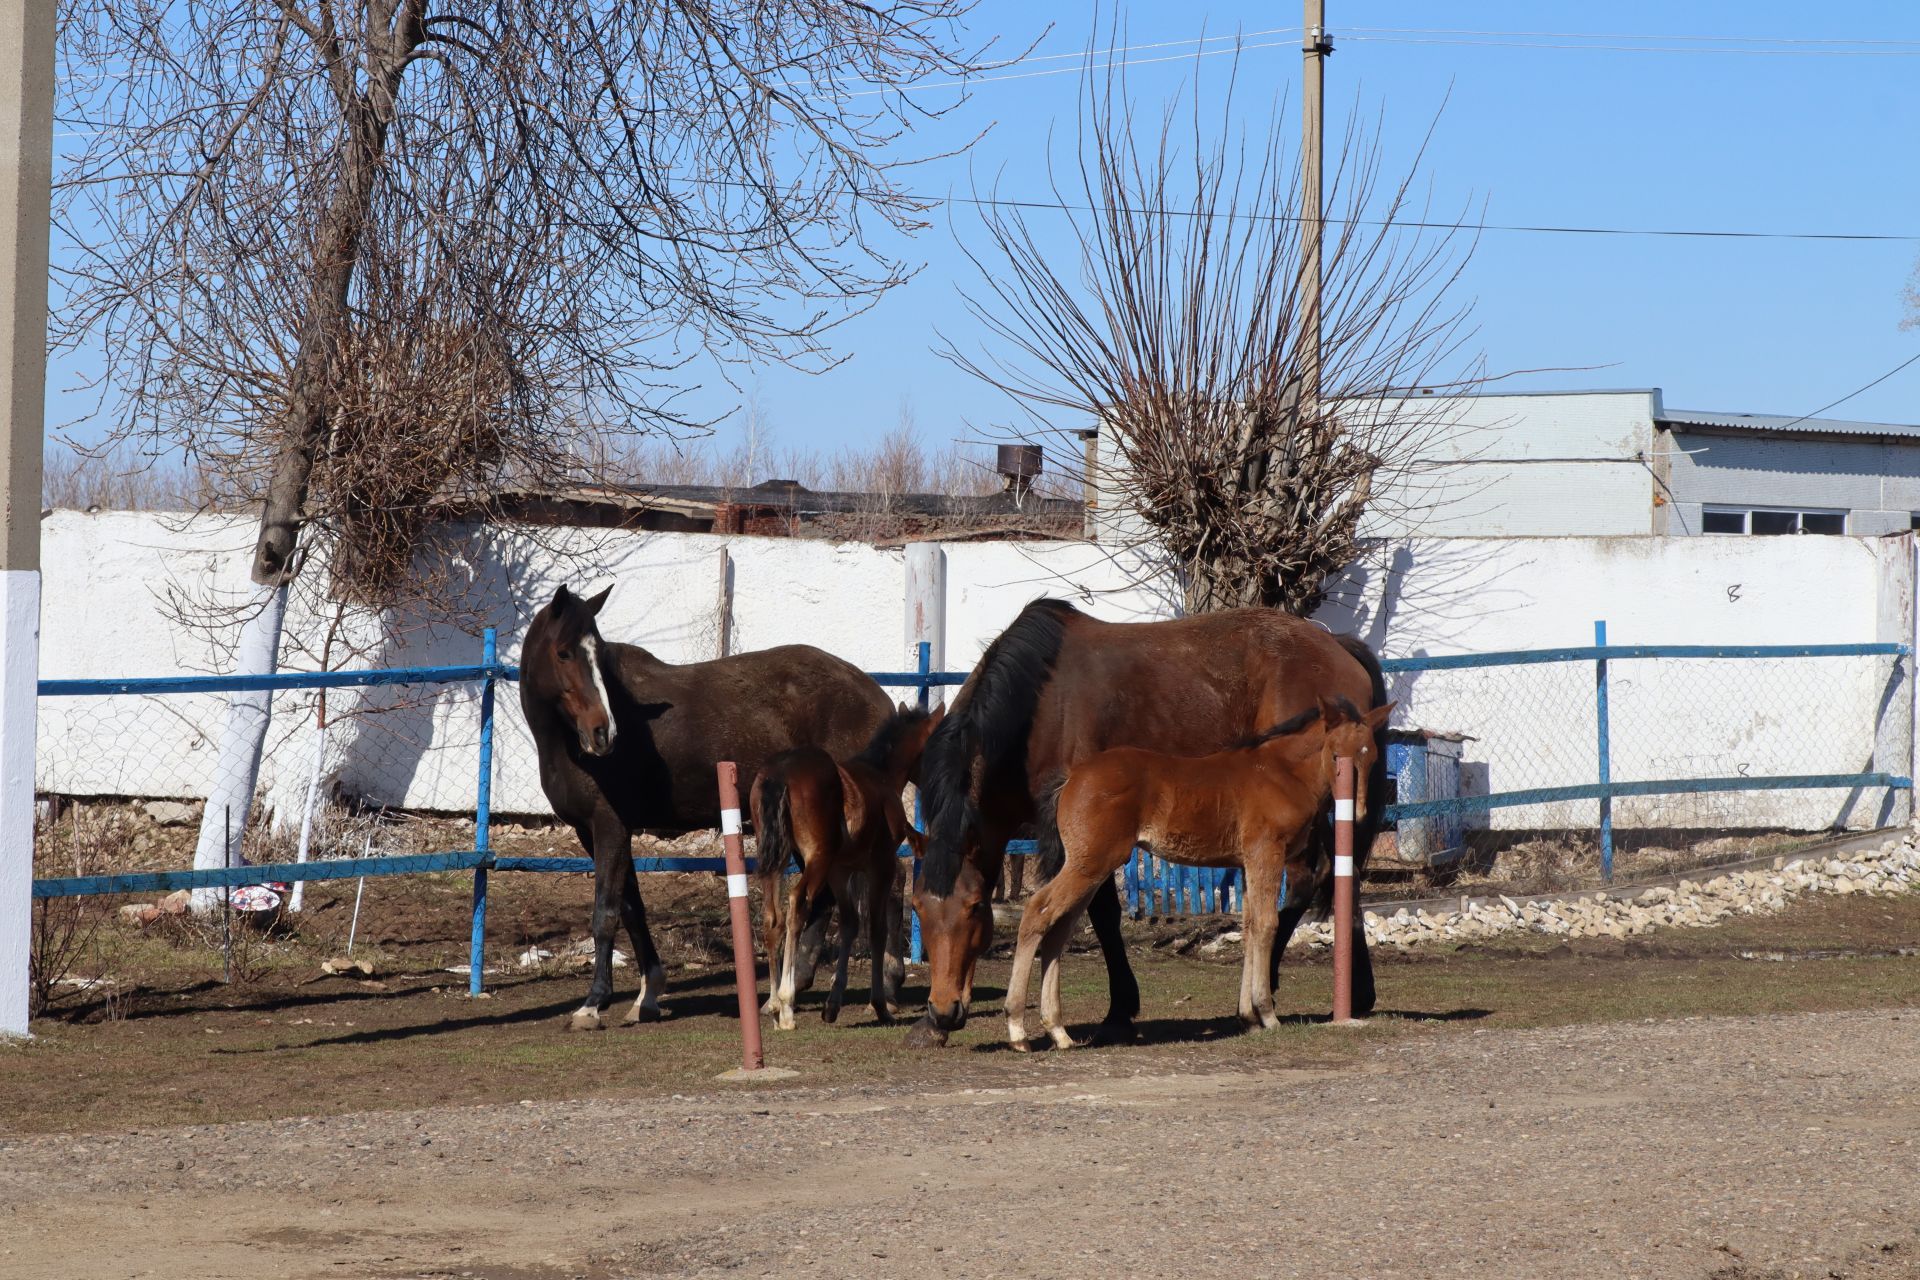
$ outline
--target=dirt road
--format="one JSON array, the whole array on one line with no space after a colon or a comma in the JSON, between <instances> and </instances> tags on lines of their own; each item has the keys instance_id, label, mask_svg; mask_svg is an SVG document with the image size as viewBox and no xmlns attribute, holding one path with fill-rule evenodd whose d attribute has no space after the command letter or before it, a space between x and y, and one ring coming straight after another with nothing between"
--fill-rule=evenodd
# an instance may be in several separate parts
<instances>
[{"instance_id":1,"label":"dirt road","mask_svg":"<svg viewBox=\"0 0 1920 1280\"><path fill-rule=\"evenodd\" d=\"M1007 1088L893 1085L453 1108L0 1141L0 1277L471 1277L510 1280L710 1275L1674 1277L1920 1277L1920 1015L1909 1009L1514 1030L1453 1027L1382 1042L1342 1070L1174 1070L1115 1054L1037 1054Z\"/></svg>"}]
</instances>

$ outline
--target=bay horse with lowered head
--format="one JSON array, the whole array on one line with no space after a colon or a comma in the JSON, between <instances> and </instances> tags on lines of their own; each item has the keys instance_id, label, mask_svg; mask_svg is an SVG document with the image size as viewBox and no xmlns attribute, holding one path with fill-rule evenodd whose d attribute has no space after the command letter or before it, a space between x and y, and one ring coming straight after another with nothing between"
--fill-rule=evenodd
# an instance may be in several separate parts
<instances>
[{"instance_id":1,"label":"bay horse with lowered head","mask_svg":"<svg viewBox=\"0 0 1920 1280\"><path fill-rule=\"evenodd\" d=\"M1099 752L1124 745L1188 757L1221 751L1338 695L1367 710L1386 703L1384 680L1375 656L1356 638L1335 635L1311 620L1268 609L1236 609L1161 622L1111 623L1090 618L1061 600L1041 599L1030 603L988 648L927 745L921 781L927 850L914 894L929 970L929 1009L907 1034L909 1046L938 1045L965 1023L977 961L992 940L991 890L1000 873L1007 841L1024 822L1039 827L1042 875L1059 870L1052 803L1072 767ZM1095 890L1086 907L1107 966L1111 1002L1097 1039L1130 1039L1140 993L1124 950L1119 893L1110 879ZM1292 893L1281 907L1276 955L1306 912L1331 910L1331 881L1312 896ZM1364 1017L1375 1003L1370 961L1362 941L1355 948L1354 1011ZM1355 826L1356 867L1363 867L1378 820ZM1384 787L1384 744L1371 765L1375 791Z\"/></svg>"},{"instance_id":2,"label":"bay horse with lowered head","mask_svg":"<svg viewBox=\"0 0 1920 1280\"><path fill-rule=\"evenodd\" d=\"M1060 1049L1075 1047L1060 1012L1060 965L1068 940L1095 889L1126 864L1136 844L1170 860L1190 865L1243 868L1243 969L1238 1015L1245 1026L1275 1027L1271 957L1279 922L1278 901L1283 885L1311 897L1332 868L1311 834L1332 795L1337 759L1352 760L1355 771L1354 821L1364 821L1368 810L1368 774L1393 703L1362 713L1343 697L1335 697L1235 748L1199 757L1183 757L1124 747L1101 752L1073 768L1054 806L1062 867L1028 902L1020 922L1006 1001L1009 1045L1022 1052L1028 1049L1025 1019L1029 978L1036 951L1042 963L1041 1026Z\"/></svg>"},{"instance_id":3,"label":"bay horse with lowered head","mask_svg":"<svg viewBox=\"0 0 1920 1280\"><path fill-rule=\"evenodd\" d=\"M921 836L908 822L900 795L915 775L927 739L944 715L901 705L880 727L859 754L841 764L821 748L807 747L780 753L767 761L752 784L751 797L762 898L764 948L768 958L770 995L766 1006L782 1029L793 1030L799 931L821 889L830 885L841 927L836 968L822 1018L835 1023L843 1002L855 930L855 879L864 878L871 962L869 1000L879 1023L892 1022L904 973L903 958L889 947L900 919L899 850L904 840L921 850ZM781 881L790 862L798 862L798 871L783 895Z\"/></svg>"},{"instance_id":4,"label":"bay horse with lowered head","mask_svg":"<svg viewBox=\"0 0 1920 1280\"><path fill-rule=\"evenodd\" d=\"M811 646L791 645L685 665L666 663L641 647L605 641L595 621L612 587L585 599L562 586L531 620L522 645L519 699L538 751L542 787L557 817L572 826L595 866L593 975L585 1001L568 1023L575 1030L597 1029L612 994L612 954L616 928L624 922L642 976L640 994L626 1020L631 1023L658 1018L663 971L648 929L631 853L631 836L641 830L675 834L720 825L716 762L732 760L747 777L780 750L814 744L836 755L856 752L894 708L886 693L857 667Z\"/></svg>"}]
</instances>

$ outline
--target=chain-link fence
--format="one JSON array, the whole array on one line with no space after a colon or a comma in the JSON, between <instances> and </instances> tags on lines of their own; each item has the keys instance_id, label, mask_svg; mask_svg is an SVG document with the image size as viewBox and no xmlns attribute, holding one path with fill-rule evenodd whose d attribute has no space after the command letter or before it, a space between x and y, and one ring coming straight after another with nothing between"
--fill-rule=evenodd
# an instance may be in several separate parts
<instances>
[{"instance_id":1,"label":"chain-link fence","mask_svg":"<svg viewBox=\"0 0 1920 1280\"><path fill-rule=\"evenodd\" d=\"M1908 816L1913 738L1912 660L1907 645L1885 644L1810 646L1628 646L1396 659L1384 662L1396 708L1396 801L1386 812L1399 826L1401 855L1429 859L1541 832L1596 832L1605 858L1615 832L1816 831L1904 822Z\"/></svg>"}]
</instances>

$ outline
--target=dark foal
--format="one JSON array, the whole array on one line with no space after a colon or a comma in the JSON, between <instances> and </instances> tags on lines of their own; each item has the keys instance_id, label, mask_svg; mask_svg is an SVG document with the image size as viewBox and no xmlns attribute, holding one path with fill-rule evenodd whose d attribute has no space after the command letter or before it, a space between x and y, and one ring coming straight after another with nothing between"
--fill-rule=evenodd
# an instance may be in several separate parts
<instances>
[{"instance_id":1,"label":"dark foal","mask_svg":"<svg viewBox=\"0 0 1920 1280\"><path fill-rule=\"evenodd\" d=\"M902 706L881 725L864 749L842 764L818 748L800 748L773 756L756 777L751 793L752 816L757 834L765 951L768 957L770 994L764 1011L774 1013L781 1029L793 1030L799 929L821 889L830 886L839 917L840 937L834 978L823 1013L824 1021L835 1022L843 1003L855 931L855 880L864 879L871 960L870 1002L879 1023L892 1022L904 973L903 958L890 949L900 915L898 850L904 840L919 850L921 837L908 822L900 795L914 778L925 742L943 715ZM799 862L798 872L783 894L781 879L790 862Z\"/></svg>"},{"instance_id":2,"label":"dark foal","mask_svg":"<svg viewBox=\"0 0 1920 1280\"><path fill-rule=\"evenodd\" d=\"M595 620L611 589L583 599L561 586L529 624L521 652L520 701L538 751L542 786L556 815L572 826L595 865L593 976L585 1001L568 1024L575 1029L597 1029L612 994L612 954L617 925L625 923L643 979L628 1023L658 1017L663 972L647 924L631 855L631 836L639 830L679 833L720 825L716 761L732 760L750 777L768 757L792 747L816 745L836 754L855 752L894 708L887 696L858 668L811 646L787 646L688 665L669 664L638 647L604 641Z\"/></svg>"},{"instance_id":3,"label":"dark foal","mask_svg":"<svg viewBox=\"0 0 1920 1280\"><path fill-rule=\"evenodd\" d=\"M1125 864L1136 844L1187 865L1243 868L1243 971L1238 1012L1244 1025L1276 1026L1269 961L1279 924L1278 898L1283 881L1299 885L1309 899L1331 869L1326 858L1313 856L1312 831L1332 795L1336 757L1353 761L1356 771L1355 819L1364 818L1376 736L1385 726L1393 703L1362 713L1340 697L1271 730L1249 745L1200 757L1178 757L1126 747L1102 752L1075 766L1059 796L1055 813L1064 855L1062 869L1030 899L1021 919L1007 997L1009 1043L1018 1051L1028 1049L1025 1019L1029 978L1036 951L1042 962L1041 1015L1043 1028L1059 1048L1074 1046L1060 1011L1060 965L1068 940L1096 889Z\"/></svg>"}]
</instances>

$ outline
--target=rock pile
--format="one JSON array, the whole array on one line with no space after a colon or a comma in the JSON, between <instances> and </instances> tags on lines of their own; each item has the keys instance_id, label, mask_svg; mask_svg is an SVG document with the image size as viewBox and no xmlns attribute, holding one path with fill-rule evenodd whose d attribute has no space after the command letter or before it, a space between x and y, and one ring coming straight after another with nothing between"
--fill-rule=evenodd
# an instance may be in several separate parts
<instances>
[{"instance_id":1,"label":"rock pile","mask_svg":"<svg viewBox=\"0 0 1920 1280\"><path fill-rule=\"evenodd\" d=\"M1819 893L1883 896L1920 892L1920 849L1911 835L1902 841L1890 840L1875 848L1799 860L1776 859L1771 868L1749 869L1635 891L1601 891L1558 899L1517 900L1504 896L1462 900L1456 910L1399 909L1390 914L1364 913L1370 944L1406 947L1427 943L1483 941L1514 932L1530 932L1576 938L1629 938L1665 928L1711 927L1735 916L1774 914L1802 896ZM1295 938L1309 947L1331 945L1331 924L1302 926Z\"/></svg>"}]
</instances>

